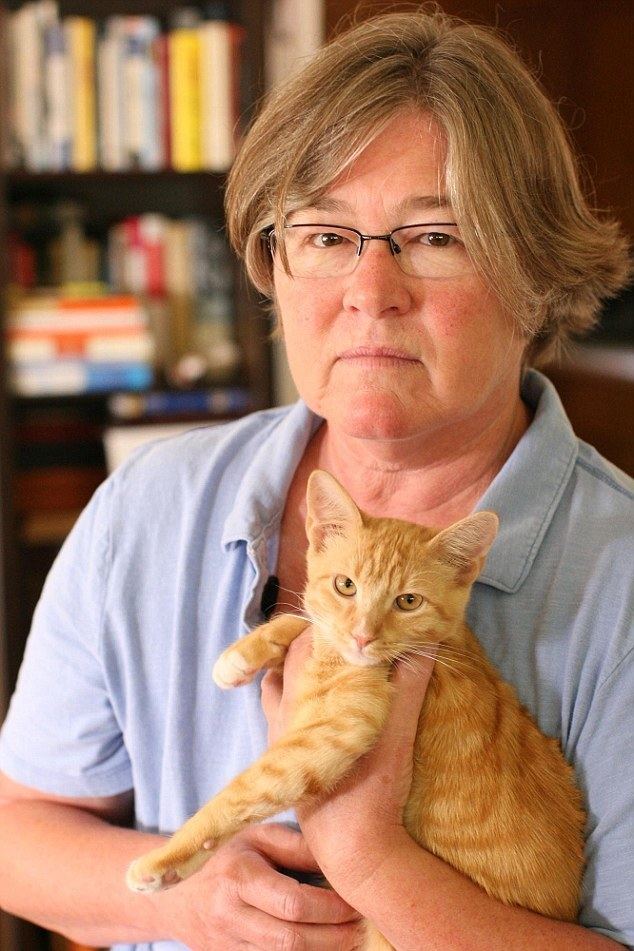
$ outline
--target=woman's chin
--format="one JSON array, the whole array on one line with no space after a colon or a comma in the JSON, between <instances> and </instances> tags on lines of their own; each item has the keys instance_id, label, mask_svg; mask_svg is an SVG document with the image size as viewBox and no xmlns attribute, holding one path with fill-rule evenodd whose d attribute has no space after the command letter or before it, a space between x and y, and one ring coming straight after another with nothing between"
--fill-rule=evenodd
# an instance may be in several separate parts
<instances>
[{"instance_id":1,"label":"woman's chin","mask_svg":"<svg viewBox=\"0 0 634 951\"><path fill-rule=\"evenodd\" d=\"M413 405L408 407L407 403L396 399L393 395L383 396L372 394L369 398L366 394L356 392L348 395L336 412L332 412L326 417L330 423L348 435L358 438L377 439L403 439L414 434L415 428L416 409Z\"/></svg>"}]
</instances>

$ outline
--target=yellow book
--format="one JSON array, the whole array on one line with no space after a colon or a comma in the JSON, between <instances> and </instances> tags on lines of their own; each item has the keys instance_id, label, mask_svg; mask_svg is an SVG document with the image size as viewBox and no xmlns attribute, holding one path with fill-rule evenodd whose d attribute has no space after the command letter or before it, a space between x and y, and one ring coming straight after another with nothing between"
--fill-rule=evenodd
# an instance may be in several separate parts
<instances>
[{"instance_id":1,"label":"yellow book","mask_svg":"<svg viewBox=\"0 0 634 951\"><path fill-rule=\"evenodd\" d=\"M197 28L182 28L173 29L169 35L169 78L172 163L173 168L179 171L196 171L202 168L201 147L200 65L200 42Z\"/></svg>"},{"instance_id":2,"label":"yellow book","mask_svg":"<svg viewBox=\"0 0 634 951\"><path fill-rule=\"evenodd\" d=\"M95 64L95 51L96 29L94 21L86 17L71 16L64 19L64 29L66 33L70 61L69 76L69 98L71 106L71 165L74 171L87 171L96 167L96 141Z\"/></svg>"}]
</instances>

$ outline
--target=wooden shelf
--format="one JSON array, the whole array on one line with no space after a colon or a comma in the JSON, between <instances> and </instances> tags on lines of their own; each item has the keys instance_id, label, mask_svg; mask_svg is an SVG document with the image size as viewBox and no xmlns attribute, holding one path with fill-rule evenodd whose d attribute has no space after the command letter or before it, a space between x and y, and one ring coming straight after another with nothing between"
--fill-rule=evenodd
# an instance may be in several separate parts
<instances>
[{"instance_id":1,"label":"wooden shelf","mask_svg":"<svg viewBox=\"0 0 634 951\"><path fill-rule=\"evenodd\" d=\"M63 476L60 490L40 499L32 498L18 511L16 468L18 423L33 410L76 413L79 409L101 424L105 423L107 394L93 394L26 399L10 394L3 381L0 387L0 635L0 720L15 682L33 610L55 553L79 513L69 493L71 478ZM64 200L74 201L86 209L86 229L90 236L102 239L110 225L127 217L153 212L177 219L191 215L205 216L216 228L223 223L223 191L226 175L208 171L181 172L168 168L156 171L134 170L112 172L97 168L88 172L56 171L35 172L4 167L0 166L0 381L7 380L5 351L2 330L6 300L7 270L6 233L13 224L16 204L52 205ZM262 313L257 296L236 278L237 337L245 358L239 382L252 390L255 408L271 405L269 338L270 320ZM245 125L263 92L264 74L263 42L270 10L265 0L230 0L226 7L245 29L240 94ZM83 15L101 21L110 16L155 15L166 28L176 5L170 0L58 0L60 16ZM87 951L82 945L45 932L0 911L0 942L3 951ZM0 155L6 154L7 112L6 72L0 69ZM0 0L0 27L6 25L5 14L22 6L26 0ZM204 9L204 0L194 0L192 5ZM42 484L34 485L41 497Z\"/></svg>"}]
</instances>

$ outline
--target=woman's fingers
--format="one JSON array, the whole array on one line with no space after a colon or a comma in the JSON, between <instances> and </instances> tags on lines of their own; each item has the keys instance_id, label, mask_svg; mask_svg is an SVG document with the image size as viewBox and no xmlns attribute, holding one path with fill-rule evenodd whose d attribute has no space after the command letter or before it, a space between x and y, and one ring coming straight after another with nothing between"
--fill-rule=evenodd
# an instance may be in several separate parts
<instances>
[{"instance_id":1,"label":"woman's fingers","mask_svg":"<svg viewBox=\"0 0 634 951\"><path fill-rule=\"evenodd\" d=\"M429 656L407 655L399 659L395 666L391 679L395 687L393 700L385 729L376 748L391 750L397 740L399 746L412 747L417 731L420 712L435 663L436 645L430 645Z\"/></svg>"}]
</instances>

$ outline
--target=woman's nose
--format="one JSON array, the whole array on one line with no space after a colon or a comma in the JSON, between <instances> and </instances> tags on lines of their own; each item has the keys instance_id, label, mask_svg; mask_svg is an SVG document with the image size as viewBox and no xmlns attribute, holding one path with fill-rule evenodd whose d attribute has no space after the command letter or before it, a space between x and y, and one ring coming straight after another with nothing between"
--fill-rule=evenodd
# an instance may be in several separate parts
<instances>
[{"instance_id":1,"label":"woman's nose","mask_svg":"<svg viewBox=\"0 0 634 951\"><path fill-rule=\"evenodd\" d=\"M400 315L408 311L411 304L411 297L408 285L410 279L402 273L386 242L374 241L366 244L353 272L345 278L343 301L344 309L375 318Z\"/></svg>"}]
</instances>

